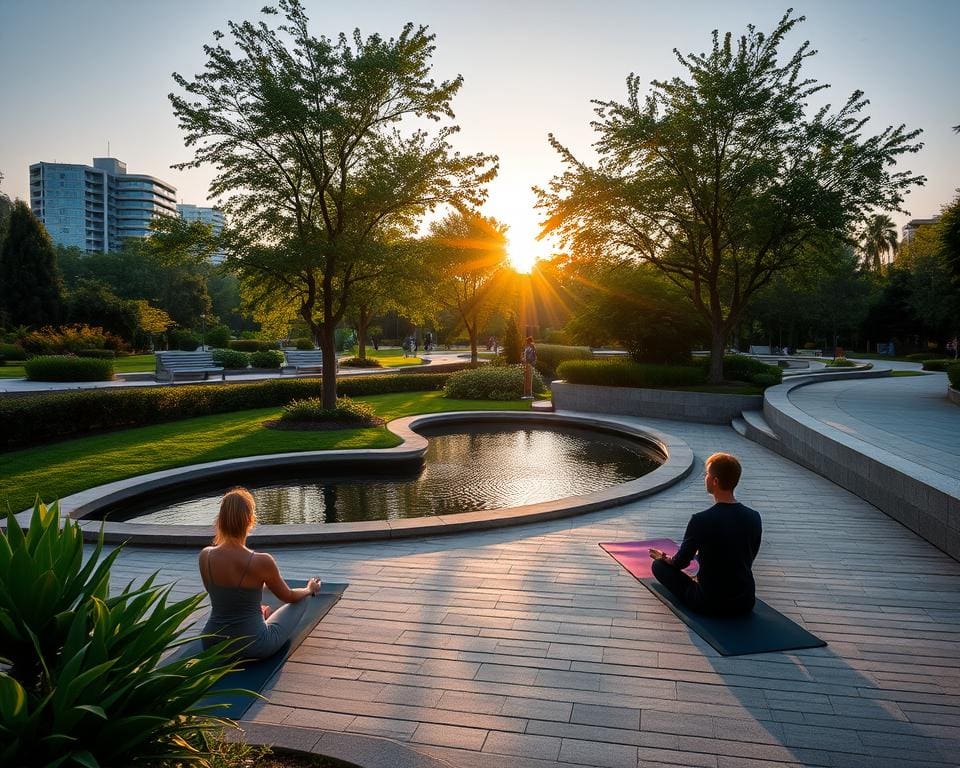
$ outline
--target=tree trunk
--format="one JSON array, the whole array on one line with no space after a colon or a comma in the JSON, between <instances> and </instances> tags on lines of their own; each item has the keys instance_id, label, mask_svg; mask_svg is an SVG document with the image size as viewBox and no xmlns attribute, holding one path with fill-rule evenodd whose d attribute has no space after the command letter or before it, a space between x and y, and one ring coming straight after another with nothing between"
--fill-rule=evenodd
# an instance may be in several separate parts
<instances>
[{"instance_id":1,"label":"tree trunk","mask_svg":"<svg viewBox=\"0 0 960 768\"><path fill-rule=\"evenodd\" d=\"M723 380L723 361L726 335L722 327L713 326L712 330L711 339L711 356L708 380L710 384L720 384Z\"/></svg>"},{"instance_id":2,"label":"tree trunk","mask_svg":"<svg viewBox=\"0 0 960 768\"><path fill-rule=\"evenodd\" d=\"M470 341L471 355L471 364L475 366L478 362L477 328L477 326L471 329L468 325L467 329Z\"/></svg>"},{"instance_id":3,"label":"tree trunk","mask_svg":"<svg viewBox=\"0 0 960 768\"><path fill-rule=\"evenodd\" d=\"M366 359L367 332L371 318L372 313L367 307L360 307L359 312L357 327L358 355L360 359Z\"/></svg>"},{"instance_id":4,"label":"tree trunk","mask_svg":"<svg viewBox=\"0 0 960 768\"><path fill-rule=\"evenodd\" d=\"M331 409L336 407L336 371L337 355L335 335L335 325L329 322L323 324L319 334L321 350L323 354L322 369L322 404L324 409Z\"/></svg>"}]
</instances>

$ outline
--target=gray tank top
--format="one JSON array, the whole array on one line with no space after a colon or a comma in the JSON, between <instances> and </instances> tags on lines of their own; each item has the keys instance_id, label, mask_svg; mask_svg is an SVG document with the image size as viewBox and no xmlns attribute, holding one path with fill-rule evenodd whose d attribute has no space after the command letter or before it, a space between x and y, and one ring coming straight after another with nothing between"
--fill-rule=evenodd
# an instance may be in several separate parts
<instances>
[{"instance_id":1,"label":"gray tank top","mask_svg":"<svg viewBox=\"0 0 960 768\"><path fill-rule=\"evenodd\" d=\"M252 588L240 587L253 558L252 552L237 586L229 587L218 585L213 582L210 560L213 552L208 552L204 582L211 601L211 612L203 630L204 634L213 634L221 638L250 637L256 641L267 628L261 612L262 587ZM215 637L204 641L205 647L218 641Z\"/></svg>"}]
</instances>

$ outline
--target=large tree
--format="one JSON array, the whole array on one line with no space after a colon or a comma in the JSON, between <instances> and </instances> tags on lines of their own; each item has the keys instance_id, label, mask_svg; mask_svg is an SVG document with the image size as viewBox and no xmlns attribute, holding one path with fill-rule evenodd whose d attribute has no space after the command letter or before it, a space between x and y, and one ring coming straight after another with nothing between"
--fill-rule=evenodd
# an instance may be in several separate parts
<instances>
[{"instance_id":1,"label":"large tree","mask_svg":"<svg viewBox=\"0 0 960 768\"><path fill-rule=\"evenodd\" d=\"M896 255L899 245L899 240L894 221L886 214L874 214L868 218L859 234L859 238L865 255L865 263L879 273L883 269L885 257L889 254L891 258Z\"/></svg>"},{"instance_id":2,"label":"large tree","mask_svg":"<svg viewBox=\"0 0 960 768\"><path fill-rule=\"evenodd\" d=\"M616 264L580 265L588 270L581 274L583 300L575 309L565 329L575 341L593 347L597 347L613 343L625 348L636 362L668 363L689 362L691 346L703 341L706 335L702 319L687 310L680 290L650 265L627 260Z\"/></svg>"},{"instance_id":3,"label":"large tree","mask_svg":"<svg viewBox=\"0 0 960 768\"><path fill-rule=\"evenodd\" d=\"M494 219L485 217L473 211L464 209L451 212L442 219L431 224L428 245L431 276L436 285L435 298L439 305L454 316L469 338L472 364L478 362L478 336L497 309L511 305L516 286L514 281L515 273L507 267L506 227Z\"/></svg>"},{"instance_id":4,"label":"large tree","mask_svg":"<svg viewBox=\"0 0 960 768\"><path fill-rule=\"evenodd\" d=\"M217 43L206 47L206 69L189 81L178 74L173 77L186 94L169 96L189 146L195 147L195 159L181 167L215 166L218 173L211 185L212 196L223 198L233 231L239 234L227 259L235 261L249 295L258 296L260 305L292 304L318 340L324 353L323 400L327 408L335 403L335 330L347 311L355 286L378 275L377 268L370 269L370 244L383 230L410 228L418 217L442 202L481 204L487 183L496 174L496 157L458 154L452 147L451 101L462 85L462 77L436 83L430 75L435 36L408 23L396 38L342 34L336 39L312 36L301 0L281 0L279 6L286 21L274 29L266 22L230 22L231 47ZM446 122L434 132L423 128L431 122Z\"/></svg>"},{"instance_id":5,"label":"large tree","mask_svg":"<svg viewBox=\"0 0 960 768\"><path fill-rule=\"evenodd\" d=\"M18 200L14 203L9 219L7 236L0 249L0 315L5 316L10 325L39 326L56 324L61 320L62 306L62 281L57 267L55 247L43 225L34 215L25 202Z\"/></svg>"},{"instance_id":6,"label":"large tree","mask_svg":"<svg viewBox=\"0 0 960 768\"><path fill-rule=\"evenodd\" d=\"M545 217L544 233L557 232L564 244L581 253L604 258L635 258L652 264L682 289L711 329L711 382L721 381L724 344L750 299L813 242L846 238L870 210L900 210L904 190L924 179L892 168L899 156L919 150L918 131L890 127L873 136L864 136L866 99L857 91L835 112L828 105L810 114L809 104L825 86L803 76L802 63L815 53L806 42L782 61L779 47L800 20L787 13L768 36L751 26L739 40L713 32L713 45L707 54L675 55L687 74L668 81L654 81L646 97L641 97L642 79L632 73L627 79L627 102L595 101L598 162L594 167L580 161L551 134L550 139L567 168L538 194Z\"/></svg>"}]
</instances>

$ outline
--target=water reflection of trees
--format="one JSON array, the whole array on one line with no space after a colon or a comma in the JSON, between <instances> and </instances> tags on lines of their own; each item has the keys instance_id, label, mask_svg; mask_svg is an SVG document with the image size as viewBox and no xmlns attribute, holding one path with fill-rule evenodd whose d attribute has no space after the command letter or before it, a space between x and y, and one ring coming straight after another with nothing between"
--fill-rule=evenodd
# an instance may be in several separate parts
<instances>
[{"instance_id":1,"label":"water reflection of trees","mask_svg":"<svg viewBox=\"0 0 960 768\"><path fill-rule=\"evenodd\" d=\"M352 522L450 514L523 505L587 493L646 474L658 465L635 441L574 428L560 429L517 429L496 425L485 425L481 428L455 434L430 436L426 462L419 476L410 474L393 475L381 472L374 477L332 476L321 467L311 474L253 489L258 508L258 518L262 524ZM154 514L157 521L208 524L213 522L219 502L219 495L179 503Z\"/></svg>"}]
</instances>

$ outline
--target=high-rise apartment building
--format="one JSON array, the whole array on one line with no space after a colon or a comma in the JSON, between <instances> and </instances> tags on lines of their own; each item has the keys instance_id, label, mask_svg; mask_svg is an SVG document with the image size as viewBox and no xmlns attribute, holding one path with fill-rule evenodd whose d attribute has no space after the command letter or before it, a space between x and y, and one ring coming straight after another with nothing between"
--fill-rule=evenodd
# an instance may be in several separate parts
<instances>
[{"instance_id":1,"label":"high-rise apartment building","mask_svg":"<svg viewBox=\"0 0 960 768\"><path fill-rule=\"evenodd\" d=\"M219 235L223 230L225 223L224 213L216 207L206 207L189 204L178 204L177 209L183 220L187 222L199 221L210 226L214 235ZM210 260L213 264L221 264L226 256L225 252L220 251L211 255Z\"/></svg>"},{"instance_id":2,"label":"high-rise apartment building","mask_svg":"<svg viewBox=\"0 0 960 768\"><path fill-rule=\"evenodd\" d=\"M113 158L93 158L93 166L42 162L30 165L30 198L32 211L44 224L54 241L59 244L77 247L87 252L104 252L119 249L125 237L143 238L149 236L151 220L160 215L177 216L176 187L149 175L127 173L125 163Z\"/></svg>"}]
</instances>

